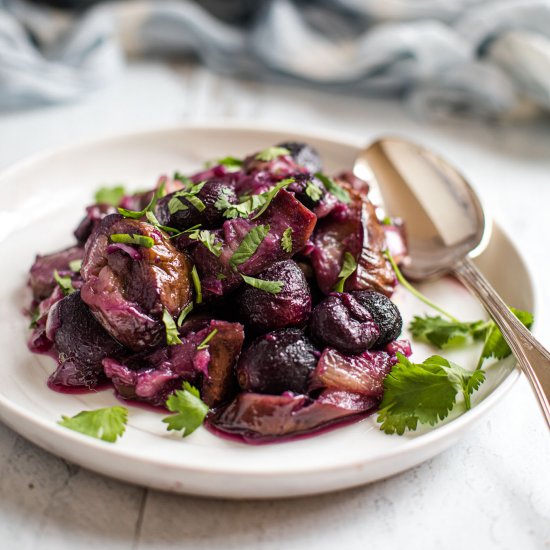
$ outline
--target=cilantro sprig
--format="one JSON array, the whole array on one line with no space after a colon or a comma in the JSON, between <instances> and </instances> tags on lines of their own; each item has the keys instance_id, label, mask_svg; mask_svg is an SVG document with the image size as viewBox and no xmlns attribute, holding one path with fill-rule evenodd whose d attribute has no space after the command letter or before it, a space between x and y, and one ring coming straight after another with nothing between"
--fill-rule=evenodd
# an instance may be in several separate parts
<instances>
[{"instance_id":1,"label":"cilantro sprig","mask_svg":"<svg viewBox=\"0 0 550 550\"><path fill-rule=\"evenodd\" d=\"M241 274L242 279L243 278L244 282L257 289L273 294L279 294L284 286L284 281L268 281L261 279L248 276Z\"/></svg>"},{"instance_id":2,"label":"cilantro sprig","mask_svg":"<svg viewBox=\"0 0 550 550\"><path fill-rule=\"evenodd\" d=\"M182 390L177 390L169 396L166 402L166 406L170 412L177 413L161 420L167 424L167 431L181 431L183 437L186 437L195 431L203 423L209 408L201 399L198 389L184 381Z\"/></svg>"},{"instance_id":3,"label":"cilantro sprig","mask_svg":"<svg viewBox=\"0 0 550 550\"><path fill-rule=\"evenodd\" d=\"M118 207L118 212L123 216L127 218L136 219L140 219L145 216L147 212L153 211L159 199L164 196L165 182L162 182L160 186L156 189L150 201L145 208L139 211L135 211L122 208Z\"/></svg>"},{"instance_id":4,"label":"cilantro sprig","mask_svg":"<svg viewBox=\"0 0 550 550\"><path fill-rule=\"evenodd\" d=\"M124 434L126 428L128 416L128 410L124 407L116 406L89 411L82 411L72 417L62 416L62 419L58 422L60 425L83 434L112 443Z\"/></svg>"},{"instance_id":5,"label":"cilantro sprig","mask_svg":"<svg viewBox=\"0 0 550 550\"><path fill-rule=\"evenodd\" d=\"M283 147L274 146L263 150L256 154L255 159L266 162L272 161L281 156L292 154L288 149Z\"/></svg>"},{"instance_id":6,"label":"cilantro sprig","mask_svg":"<svg viewBox=\"0 0 550 550\"><path fill-rule=\"evenodd\" d=\"M183 190L175 192L168 202L168 210L172 215L180 211L186 210L190 207L182 201L182 199L193 206L199 213L205 210L206 206L202 200L197 196L204 186L206 182L204 181L199 183L190 185Z\"/></svg>"},{"instance_id":7,"label":"cilantro sprig","mask_svg":"<svg viewBox=\"0 0 550 550\"><path fill-rule=\"evenodd\" d=\"M284 252L291 253L293 249L293 245L292 238L293 231L292 227L287 227L284 231L282 235L281 242L281 247Z\"/></svg>"},{"instance_id":8,"label":"cilantro sprig","mask_svg":"<svg viewBox=\"0 0 550 550\"><path fill-rule=\"evenodd\" d=\"M134 244L146 248L152 248L155 243L154 239L148 236L137 234L111 234L110 237L111 241L115 243Z\"/></svg>"},{"instance_id":9,"label":"cilantro sprig","mask_svg":"<svg viewBox=\"0 0 550 550\"><path fill-rule=\"evenodd\" d=\"M217 257L221 255L222 250L222 246L223 246L221 242L216 242L216 236L211 231L207 230L202 230L196 229L189 232L189 238L200 242L213 254Z\"/></svg>"},{"instance_id":10,"label":"cilantro sprig","mask_svg":"<svg viewBox=\"0 0 550 550\"><path fill-rule=\"evenodd\" d=\"M162 320L165 326L166 340L167 345L171 346L174 345L183 344L179 336L178 326L177 326L168 310L164 308L163 313Z\"/></svg>"},{"instance_id":11,"label":"cilantro sprig","mask_svg":"<svg viewBox=\"0 0 550 550\"><path fill-rule=\"evenodd\" d=\"M384 381L384 392L377 419L385 433L402 435L407 430L416 430L419 423L433 425L446 418L455 405L458 392L463 394L466 410L471 407L470 396L481 384L485 379L485 374L482 370L469 371L438 355L430 357L420 364L411 363L404 355L397 353L398 361Z\"/></svg>"},{"instance_id":12,"label":"cilantro sprig","mask_svg":"<svg viewBox=\"0 0 550 550\"><path fill-rule=\"evenodd\" d=\"M126 194L125 186L119 185L112 187L103 187L99 189L95 192L94 198L96 204L105 204L118 207Z\"/></svg>"},{"instance_id":13,"label":"cilantro sprig","mask_svg":"<svg viewBox=\"0 0 550 550\"><path fill-rule=\"evenodd\" d=\"M348 192L337 184L336 182L327 176L320 172L315 174L315 177L321 181L327 191L336 197L339 201L344 203L349 204L351 200Z\"/></svg>"}]
</instances>

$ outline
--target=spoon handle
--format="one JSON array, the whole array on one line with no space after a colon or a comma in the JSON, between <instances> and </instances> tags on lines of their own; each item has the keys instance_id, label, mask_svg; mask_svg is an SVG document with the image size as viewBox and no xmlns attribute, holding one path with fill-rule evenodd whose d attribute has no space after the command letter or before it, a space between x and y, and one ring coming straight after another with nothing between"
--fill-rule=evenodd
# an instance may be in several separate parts
<instances>
[{"instance_id":1,"label":"spoon handle","mask_svg":"<svg viewBox=\"0 0 550 550\"><path fill-rule=\"evenodd\" d=\"M454 273L480 300L497 325L516 358L519 365L529 380L537 396L541 408L550 428L550 352L543 347L509 309L506 304L469 258L465 258L454 269Z\"/></svg>"}]
</instances>

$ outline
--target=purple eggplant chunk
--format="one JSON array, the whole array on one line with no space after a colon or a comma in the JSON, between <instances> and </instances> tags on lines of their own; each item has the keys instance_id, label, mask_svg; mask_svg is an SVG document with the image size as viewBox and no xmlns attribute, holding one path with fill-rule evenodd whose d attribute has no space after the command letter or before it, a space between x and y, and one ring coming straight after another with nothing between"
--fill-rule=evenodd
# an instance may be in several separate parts
<instances>
[{"instance_id":1,"label":"purple eggplant chunk","mask_svg":"<svg viewBox=\"0 0 550 550\"><path fill-rule=\"evenodd\" d=\"M299 202L292 194L281 189L263 215L255 220L243 219L239 218L226 221L223 225L223 233L215 232L216 236L223 244L221 253L218 258L201 243L194 248L192 255L198 270L206 299L226 294L237 288L242 282L242 277L231 267L231 257L250 230L259 225L269 225L270 231L250 258L238 266L239 271L245 275L254 276L276 262L288 259L305 246L315 226L316 216ZM289 228L292 228L292 248L290 252L284 250L281 244L283 232Z\"/></svg>"},{"instance_id":2,"label":"purple eggplant chunk","mask_svg":"<svg viewBox=\"0 0 550 550\"><path fill-rule=\"evenodd\" d=\"M82 300L78 291L65 297L54 305L48 314L47 333L48 338L54 342L59 363L57 369L51 376L49 380L50 385L65 387L82 387L90 389L105 381L102 362L106 356L117 357L123 356L126 352L124 348L106 332L90 312L88 307Z\"/></svg>"},{"instance_id":3,"label":"purple eggplant chunk","mask_svg":"<svg viewBox=\"0 0 550 550\"><path fill-rule=\"evenodd\" d=\"M312 374L309 389L311 391L323 388L342 391L346 391L375 398L381 398L383 391L383 382L386 376L397 361L396 357L384 351L367 351L358 355L345 355L332 348L325 348L315 370Z\"/></svg>"},{"instance_id":4,"label":"purple eggplant chunk","mask_svg":"<svg viewBox=\"0 0 550 550\"><path fill-rule=\"evenodd\" d=\"M319 303L314 309L311 316L309 327L312 339L323 346L332 346L344 353L354 354L361 353L375 346L381 335L380 328L371 314L363 305L350 294L338 294L334 293Z\"/></svg>"},{"instance_id":5,"label":"purple eggplant chunk","mask_svg":"<svg viewBox=\"0 0 550 550\"><path fill-rule=\"evenodd\" d=\"M167 396L176 389L180 389L183 381L187 381L199 388L202 400L209 406L216 406L231 399L236 393L236 383L234 370L244 339L243 327L239 324L213 320L202 324L197 332L191 331L181 335L182 344L162 347L148 354L138 354L123 361L119 361L110 357L103 360L104 371L121 397L145 402L157 406L164 406ZM196 349L213 330L217 330L205 349Z\"/></svg>"},{"instance_id":6,"label":"purple eggplant chunk","mask_svg":"<svg viewBox=\"0 0 550 550\"><path fill-rule=\"evenodd\" d=\"M283 286L279 294L270 294L260 289L247 285L242 285L237 292L235 299L240 316L249 330L256 334L294 326L304 326L311 312L311 295L308 284L302 271L293 260L285 260L274 264L258 274L257 278L268 281L278 281L283 282Z\"/></svg>"},{"instance_id":7,"label":"purple eggplant chunk","mask_svg":"<svg viewBox=\"0 0 550 550\"><path fill-rule=\"evenodd\" d=\"M70 269L69 264L71 261L83 259L84 249L78 245L55 253L43 256L37 256L35 261L30 270L30 276L29 281L33 294L34 300L43 300L49 297L57 285L54 276L56 269L60 276L70 276L76 280L79 276Z\"/></svg>"},{"instance_id":8,"label":"purple eggplant chunk","mask_svg":"<svg viewBox=\"0 0 550 550\"><path fill-rule=\"evenodd\" d=\"M86 215L75 230L74 235L80 245L83 246L96 227L97 227L102 219L108 215L117 213L117 210L114 206L106 204L94 204L86 208Z\"/></svg>"},{"instance_id":9,"label":"purple eggplant chunk","mask_svg":"<svg viewBox=\"0 0 550 550\"><path fill-rule=\"evenodd\" d=\"M175 248L164 233L149 224L117 215L105 217L85 245L85 255L81 271L84 282L82 289L82 298L97 319L112 336L128 348L138 351L158 345L164 336L165 328L161 320L165 309L175 318L191 301L190 263L186 255ZM151 248L132 245L126 249L112 244L109 237L113 234L135 234L150 237L155 242Z\"/></svg>"},{"instance_id":10,"label":"purple eggplant chunk","mask_svg":"<svg viewBox=\"0 0 550 550\"><path fill-rule=\"evenodd\" d=\"M315 368L317 363L318 352L301 330L293 328L275 331L259 337L242 353L237 366L237 375L240 387L246 391L276 395L289 391L296 393L306 393L311 375Z\"/></svg>"},{"instance_id":11,"label":"purple eggplant chunk","mask_svg":"<svg viewBox=\"0 0 550 550\"><path fill-rule=\"evenodd\" d=\"M359 195L349 188L353 201L342 210L337 209L318 222L313 239L315 247L311 259L319 286L325 294L329 294L337 284L345 253L349 251L355 259L358 268L346 281L344 289L348 292L352 290L375 290L389 297L393 293L396 283L395 274L384 254L386 246L383 226L377 219L374 206L366 198Z\"/></svg>"},{"instance_id":12,"label":"purple eggplant chunk","mask_svg":"<svg viewBox=\"0 0 550 550\"><path fill-rule=\"evenodd\" d=\"M279 143L277 146L289 150L291 156L297 164L309 171L311 174L322 171L322 163L318 151L306 143L291 141Z\"/></svg>"},{"instance_id":13,"label":"purple eggplant chunk","mask_svg":"<svg viewBox=\"0 0 550 550\"><path fill-rule=\"evenodd\" d=\"M233 186L220 179L207 180L200 191L194 196L201 201L204 207L201 211L183 195L179 196L177 192L167 195L159 200L156 209L157 217L162 225L184 230L199 224L204 229L220 226L224 222L223 211L215 206L222 197L230 204L236 204L238 200ZM171 213L170 208L171 201L179 202L181 209Z\"/></svg>"},{"instance_id":14,"label":"purple eggplant chunk","mask_svg":"<svg viewBox=\"0 0 550 550\"><path fill-rule=\"evenodd\" d=\"M326 391L316 401L304 395L288 394L277 396L254 393L241 393L226 407L213 412L207 418L207 423L217 431L239 437L247 443L265 443L276 440L287 439L295 436L311 434L335 423L350 419L363 417L373 410L377 403L377 399L345 392Z\"/></svg>"}]
</instances>

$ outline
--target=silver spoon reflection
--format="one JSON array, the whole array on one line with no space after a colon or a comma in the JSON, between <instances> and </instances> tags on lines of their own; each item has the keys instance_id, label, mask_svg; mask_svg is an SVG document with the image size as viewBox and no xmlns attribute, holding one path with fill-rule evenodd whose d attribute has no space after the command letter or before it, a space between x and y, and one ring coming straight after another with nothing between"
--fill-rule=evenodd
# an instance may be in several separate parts
<instances>
[{"instance_id":1,"label":"silver spoon reflection","mask_svg":"<svg viewBox=\"0 0 550 550\"><path fill-rule=\"evenodd\" d=\"M401 270L408 279L419 281L451 273L478 297L501 331L523 371L527 376L537 396L541 407L550 428L550 354L511 312L505 303L471 261L472 257L482 252L489 240L491 226L474 191L458 171L434 153L406 140L389 138L379 140L360 153L354 164L355 175L374 183L374 202L380 201L387 215L401 217L406 223L410 260Z\"/></svg>"}]
</instances>

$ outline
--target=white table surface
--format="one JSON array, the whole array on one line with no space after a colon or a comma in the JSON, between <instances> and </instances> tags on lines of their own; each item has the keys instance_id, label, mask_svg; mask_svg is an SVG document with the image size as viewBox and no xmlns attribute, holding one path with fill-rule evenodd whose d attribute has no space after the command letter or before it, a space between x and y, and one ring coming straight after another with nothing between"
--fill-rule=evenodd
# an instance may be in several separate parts
<instances>
[{"instance_id":1,"label":"white table surface","mask_svg":"<svg viewBox=\"0 0 550 550\"><path fill-rule=\"evenodd\" d=\"M273 502L235 502L178 496L144 489L102 477L65 462L31 444L0 423L0 548L53 550L174 548L205 549L357 549L374 548L439 549L550 549L550 437L524 377L505 399L459 443L443 454L403 474L372 485L325 496ZM550 200L550 123L543 121L527 126L473 124L467 122L432 125L416 120L397 102L341 96L307 89L230 80L189 64L171 65L154 62L132 63L123 77L111 87L77 104L0 114L0 168L42 149L109 134L181 123L227 119L272 123L302 130L331 129L370 139L382 133L402 134L437 148L461 167L478 188L488 207L522 248L538 279L542 308L550 306L549 270ZM539 312L538 335L550 346L544 314ZM2 189L4 200L9 200L9 189Z\"/></svg>"}]
</instances>

